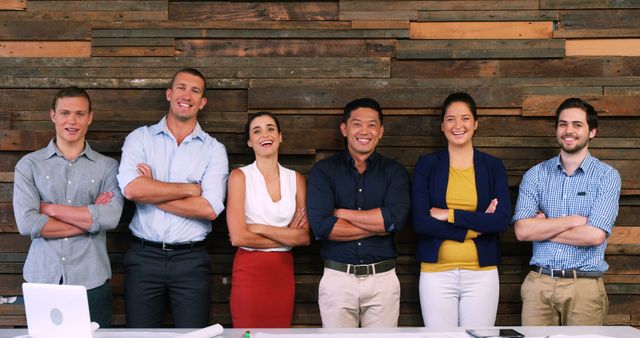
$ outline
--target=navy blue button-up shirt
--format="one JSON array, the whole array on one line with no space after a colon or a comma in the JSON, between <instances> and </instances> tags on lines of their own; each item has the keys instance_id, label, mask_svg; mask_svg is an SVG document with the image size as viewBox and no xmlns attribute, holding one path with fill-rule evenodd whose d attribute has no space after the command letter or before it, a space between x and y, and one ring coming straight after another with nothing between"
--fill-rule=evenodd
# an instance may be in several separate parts
<instances>
[{"instance_id":1,"label":"navy blue button-up shirt","mask_svg":"<svg viewBox=\"0 0 640 338\"><path fill-rule=\"evenodd\" d=\"M407 171L402 165L375 152L367 160L367 168L361 175L356 168L354 161L346 149L339 153L316 163L309 175L307 197L307 211L311 227L316 238L323 240L321 254L323 258L349 264L369 264L397 257L393 233L402 229L408 217L410 209L410 186ZM333 215L335 209L367 210L381 208L385 230L392 234L387 236L374 236L352 241L334 241L328 239L338 218Z\"/></svg>"}]
</instances>

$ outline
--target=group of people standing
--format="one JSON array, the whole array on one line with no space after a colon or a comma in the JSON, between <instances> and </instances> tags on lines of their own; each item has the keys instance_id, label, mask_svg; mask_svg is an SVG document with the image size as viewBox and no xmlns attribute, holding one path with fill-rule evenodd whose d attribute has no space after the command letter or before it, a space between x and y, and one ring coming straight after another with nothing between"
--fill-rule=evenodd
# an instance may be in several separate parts
<instances>
[{"instance_id":1,"label":"group of people standing","mask_svg":"<svg viewBox=\"0 0 640 338\"><path fill-rule=\"evenodd\" d=\"M111 323L111 273L104 232L118 226L124 198L135 202L136 210L130 225L132 237L123 260L127 325L131 327L161 327L166 304L170 304L175 327L203 327L209 324L210 286L209 256L204 242L211 229L211 222L225 210L231 244L237 248L233 264L230 308L234 327L290 327L295 299L294 259L290 249L320 239L324 270L317 295L323 327L389 327L398 325L401 287L395 271L397 252L393 236L411 220L417 237L416 261L420 262L419 296L424 322L428 327L494 326L499 296L500 235L513 222L517 239L533 242L532 270L522 285L522 325L602 325L609 306L601 275L608 269L603 254L617 215L621 181L617 171L590 155L587 143L596 135L597 115L593 106L574 97L563 102L556 111L556 135L561 154L532 168L523 177L513 218L507 174L501 160L474 148L472 139L479 124L475 101L467 93L453 93L444 100L441 113L441 130L448 143L445 149L419 157L411 181L405 167L375 150L384 133L382 108L375 100L362 97L346 104L339 129L345 140L345 149L316 163L307 178L279 164L278 151L285 138L277 117L267 111L250 115L244 131L245 142L255 155L254 163L229 172L225 146L202 130L197 121L198 112L206 105L206 78L196 69L182 69L175 74L166 92L169 110L159 123L134 130L125 140L120 164L92 150L84 138L94 116L87 92L74 86L57 92L49 112L57 134L47 147L27 155L16 164L14 183L14 211L19 232L33 240L23 271L27 282L84 285L88 290L91 318L105 328Z\"/></svg>"}]
</instances>

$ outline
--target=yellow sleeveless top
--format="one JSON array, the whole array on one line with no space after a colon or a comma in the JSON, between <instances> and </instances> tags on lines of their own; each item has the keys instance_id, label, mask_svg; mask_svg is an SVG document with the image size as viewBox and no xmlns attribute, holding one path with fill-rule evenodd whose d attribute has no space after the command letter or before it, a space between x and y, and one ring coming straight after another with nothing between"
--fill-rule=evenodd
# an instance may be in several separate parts
<instances>
[{"instance_id":1,"label":"yellow sleeveless top","mask_svg":"<svg viewBox=\"0 0 640 338\"><path fill-rule=\"evenodd\" d=\"M496 266L480 267L477 252L476 246L472 239L479 235L476 231L469 229L464 242L460 242L451 240L444 240L439 250L437 263L433 263L421 262L421 272L441 272L455 269L476 270L489 270L496 269ZM446 200L449 211L448 223L454 223L454 209L469 211L476 211L477 205L477 194L475 180L475 171L473 166L465 169L461 169L450 167L448 184L446 194Z\"/></svg>"}]
</instances>

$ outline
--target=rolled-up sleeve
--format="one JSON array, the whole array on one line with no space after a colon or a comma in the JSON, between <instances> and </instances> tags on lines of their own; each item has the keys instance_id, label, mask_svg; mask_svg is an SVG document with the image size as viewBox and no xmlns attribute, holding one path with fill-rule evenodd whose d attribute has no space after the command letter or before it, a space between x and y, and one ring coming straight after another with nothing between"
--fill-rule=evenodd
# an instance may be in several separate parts
<instances>
[{"instance_id":1,"label":"rolled-up sleeve","mask_svg":"<svg viewBox=\"0 0 640 338\"><path fill-rule=\"evenodd\" d=\"M612 168L604 174L599 183L598 191L598 195L588 217L588 224L601 229L606 232L607 236L610 235L618 214L619 206L619 200L621 188L621 179L619 173L614 169Z\"/></svg>"},{"instance_id":2,"label":"rolled-up sleeve","mask_svg":"<svg viewBox=\"0 0 640 338\"><path fill-rule=\"evenodd\" d=\"M519 189L519 193L513 217L510 223L514 223L518 220L535 217L540 208L538 181L539 166L536 166L526 172L521 181Z\"/></svg>"},{"instance_id":3,"label":"rolled-up sleeve","mask_svg":"<svg viewBox=\"0 0 640 338\"><path fill-rule=\"evenodd\" d=\"M328 239L338 218L333 215L335 207L335 201L332 189L333 184L327 170L322 162L318 162L313 168L309 174L306 203L307 212L311 228L316 238L323 239Z\"/></svg>"},{"instance_id":4,"label":"rolled-up sleeve","mask_svg":"<svg viewBox=\"0 0 640 338\"><path fill-rule=\"evenodd\" d=\"M22 158L17 164L15 168L14 179L13 205L16 224L20 234L25 236L29 236L33 239L38 238L43 228L48 221L48 216L44 215L39 212L41 199L36 186L33 173L31 160L27 158Z\"/></svg>"},{"instance_id":5,"label":"rolled-up sleeve","mask_svg":"<svg viewBox=\"0 0 640 338\"><path fill-rule=\"evenodd\" d=\"M94 233L104 230L111 230L117 227L122 212L124 200L118 185L117 175L118 173L118 166L116 160L110 160L106 162L101 193L107 192L111 192L112 196L109 203L100 205L92 204L88 205L88 209L93 221L89 232Z\"/></svg>"},{"instance_id":6,"label":"rolled-up sleeve","mask_svg":"<svg viewBox=\"0 0 640 338\"><path fill-rule=\"evenodd\" d=\"M397 166L391 175L388 189L385 198L384 204L381 208L381 212L383 217L385 230L387 232L398 232L403 228L409 216L411 206L411 202L410 193L411 195L408 173L403 167Z\"/></svg>"},{"instance_id":7,"label":"rolled-up sleeve","mask_svg":"<svg viewBox=\"0 0 640 338\"><path fill-rule=\"evenodd\" d=\"M117 176L117 180L119 184L119 188L124 196L126 186L139 176L136 166L140 163L146 163L144 152L144 134L147 127L142 127L132 131L126 138L122 150L121 160Z\"/></svg>"},{"instance_id":8,"label":"rolled-up sleeve","mask_svg":"<svg viewBox=\"0 0 640 338\"><path fill-rule=\"evenodd\" d=\"M228 174L229 170L227 154L225 146L218 142L212 143L212 147L209 160L204 172L201 183L202 193L202 197L207 200L216 214L217 215L221 214L225 207L224 202L226 194Z\"/></svg>"}]
</instances>

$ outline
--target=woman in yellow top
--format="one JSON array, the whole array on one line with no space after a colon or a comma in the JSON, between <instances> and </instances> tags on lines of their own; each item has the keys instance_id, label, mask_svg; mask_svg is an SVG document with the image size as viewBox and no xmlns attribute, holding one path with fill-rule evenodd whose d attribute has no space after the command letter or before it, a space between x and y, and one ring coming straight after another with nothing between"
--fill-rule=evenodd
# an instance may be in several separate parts
<instances>
[{"instance_id":1,"label":"woman in yellow top","mask_svg":"<svg viewBox=\"0 0 640 338\"><path fill-rule=\"evenodd\" d=\"M412 183L412 208L414 229L418 235L417 260L421 262L421 269L419 286L421 307L425 325L429 327L480 326L494 326L496 317L499 293L499 283L497 265L500 261L499 233L507 229L510 219L511 206L506 172L501 160L474 149L472 141L478 122L476 105L472 97L465 93L452 93L443 103L441 116L442 120L441 129L447 141L447 148L434 153L421 156L417 162Z\"/></svg>"}]
</instances>

